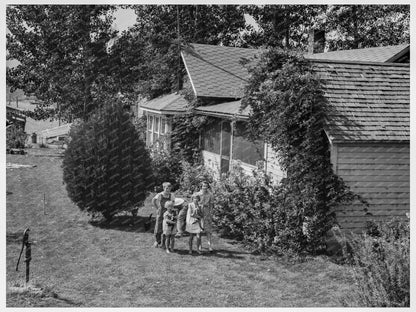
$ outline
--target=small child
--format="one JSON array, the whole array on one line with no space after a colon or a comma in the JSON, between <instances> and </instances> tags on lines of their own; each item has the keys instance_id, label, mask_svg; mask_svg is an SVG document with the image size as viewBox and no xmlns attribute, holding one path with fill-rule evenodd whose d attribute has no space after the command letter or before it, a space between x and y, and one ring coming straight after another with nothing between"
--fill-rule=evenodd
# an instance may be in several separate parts
<instances>
[{"instance_id":1,"label":"small child","mask_svg":"<svg viewBox=\"0 0 416 312\"><path fill-rule=\"evenodd\" d=\"M186 221L186 231L190 233L189 242L189 254L192 254L192 249L193 239L196 235L197 249L196 247L198 253L201 253L200 249L201 239L201 233L202 229L201 225L202 215L201 207L199 205L200 200L200 196L195 193L192 197L192 202L188 206Z\"/></svg>"},{"instance_id":2,"label":"small child","mask_svg":"<svg viewBox=\"0 0 416 312\"><path fill-rule=\"evenodd\" d=\"M177 217L174 209L174 205L172 201L168 201L165 203L165 207L167 210L163 215L163 233L165 237L165 243L166 253L170 253L174 251L175 236L176 230Z\"/></svg>"}]
</instances>

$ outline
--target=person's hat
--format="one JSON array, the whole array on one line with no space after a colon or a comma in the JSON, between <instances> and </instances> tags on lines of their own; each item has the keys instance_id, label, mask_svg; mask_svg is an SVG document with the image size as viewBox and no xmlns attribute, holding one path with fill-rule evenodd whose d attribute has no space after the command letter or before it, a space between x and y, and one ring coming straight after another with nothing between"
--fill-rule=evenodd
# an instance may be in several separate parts
<instances>
[{"instance_id":1,"label":"person's hat","mask_svg":"<svg viewBox=\"0 0 416 312\"><path fill-rule=\"evenodd\" d=\"M174 205L175 206L179 206L183 204L184 203L184 199L180 198L175 198Z\"/></svg>"}]
</instances>

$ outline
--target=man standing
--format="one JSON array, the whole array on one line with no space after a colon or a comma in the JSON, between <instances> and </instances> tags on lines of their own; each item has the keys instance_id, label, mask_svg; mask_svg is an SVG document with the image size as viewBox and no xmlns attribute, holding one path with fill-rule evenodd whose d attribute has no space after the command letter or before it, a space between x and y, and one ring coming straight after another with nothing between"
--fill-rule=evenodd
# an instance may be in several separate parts
<instances>
[{"instance_id":1,"label":"man standing","mask_svg":"<svg viewBox=\"0 0 416 312\"><path fill-rule=\"evenodd\" d=\"M171 192L172 186L170 182L165 182L161 185L163 186L163 191L155 195L155 196L152 200L152 204L156 211L156 222L154 231L155 237L154 247L160 247L164 248L164 243L165 239L162 237L163 229L163 215L166 210L165 205L166 202L170 201L175 202L175 195Z\"/></svg>"}]
</instances>

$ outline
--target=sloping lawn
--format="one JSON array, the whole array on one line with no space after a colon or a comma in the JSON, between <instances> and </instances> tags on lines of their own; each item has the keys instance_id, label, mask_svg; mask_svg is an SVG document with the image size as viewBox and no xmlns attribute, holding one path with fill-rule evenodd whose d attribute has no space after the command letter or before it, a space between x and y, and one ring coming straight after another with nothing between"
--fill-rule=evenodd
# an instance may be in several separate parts
<instances>
[{"instance_id":1,"label":"sloping lawn","mask_svg":"<svg viewBox=\"0 0 416 312\"><path fill-rule=\"evenodd\" d=\"M348 269L337 265L320 256L303 263L291 264L247 253L237 242L214 236L215 253L208 253L206 247L203 255L187 255L187 236L176 240L177 253L169 254L152 247L153 237L151 231L144 231L144 222L151 210L148 200L136 218L126 215L120 215L110 224L88 222L90 218L73 205L67 196L62 180L61 157L57 157L58 150L40 149L28 149L29 155L7 155L7 163L37 165L31 168L7 169L7 307L77 307L293 307L313 307L340 306L340 297L353 286ZM31 229L30 239L32 243L31 277L29 291L16 291L24 282L25 263L21 261L18 273L15 269L21 246L22 233L27 226ZM46 196L45 215L42 201L44 192Z\"/></svg>"}]
</instances>

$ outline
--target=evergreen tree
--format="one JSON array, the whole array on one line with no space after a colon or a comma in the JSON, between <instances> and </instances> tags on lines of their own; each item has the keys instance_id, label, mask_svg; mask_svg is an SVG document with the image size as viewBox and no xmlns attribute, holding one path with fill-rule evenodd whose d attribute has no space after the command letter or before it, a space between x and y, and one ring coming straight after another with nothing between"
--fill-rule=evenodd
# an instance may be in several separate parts
<instances>
[{"instance_id":1,"label":"evergreen tree","mask_svg":"<svg viewBox=\"0 0 416 312\"><path fill-rule=\"evenodd\" d=\"M92 115L88 121L83 121L72 127L70 133L70 141L63 160L63 177L70 198L81 210L93 213L100 213L109 221L118 211L127 211L136 206L140 206L146 198L147 192L152 186L151 160L144 143L130 120L129 114L126 113L120 100L108 104L100 111Z\"/></svg>"}]
</instances>

